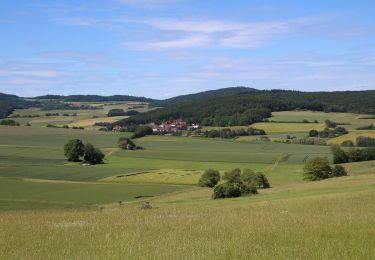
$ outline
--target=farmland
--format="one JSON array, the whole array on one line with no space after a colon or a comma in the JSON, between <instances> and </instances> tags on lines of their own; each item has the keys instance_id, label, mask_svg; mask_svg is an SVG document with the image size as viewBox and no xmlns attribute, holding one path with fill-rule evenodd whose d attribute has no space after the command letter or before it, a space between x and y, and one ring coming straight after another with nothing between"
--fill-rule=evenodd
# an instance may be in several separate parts
<instances>
[{"instance_id":1,"label":"farmland","mask_svg":"<svg viewBox=\"0 0 375 260\"><path fill-rule=\"evenodd\" d=\"M207 138L199 137L149 136L133 140L144 149L131 151L118 149L117 144L118 137L129 137L132 133L123 133L41 127L37 125L16 127L0 126L0 212L2 233L0 237L0 258L34 259L41 258L102 258L110 254L113 258L177 258L182 255L192 255L196 258L306 258L310 259L333 258L363 258L374 253L374 223L375 174L373 161L344 164L350 176L315 182L302 182L302 168L306 161L317 156L324 157L333 162L329 146L288 144L272 141L285 138L289 135L304 137L310 129L322 129L324 118L335 120L346 118L356 123L352 127L367 125L370 119L357 119L362 115L291 111L275 113L271 120L284 122L256 123L253 127L266 128L271 141L260 141L258 137L247 136L234 139ZM209 168L218 169L221 174L234 168L249 169L265 172L271 184L271 189L260 190L258 195L224 200L211 200L212 190L195 185L203 172ZM104 164L83 166L79 163L67 162L63 154L63 145L74 137L92 143L106 154ZM350 139L357 135L358 130L349 130L349 134L328 141L340 143L340 138ZM144 200L150 201L153 210L139 210ZM295 123L301 119L316 120L320 123ZM365 135L371 136L372 131L360 131ZM80 245L75 245L70 241L76 241Z\"/></svg>"}]
</instances>

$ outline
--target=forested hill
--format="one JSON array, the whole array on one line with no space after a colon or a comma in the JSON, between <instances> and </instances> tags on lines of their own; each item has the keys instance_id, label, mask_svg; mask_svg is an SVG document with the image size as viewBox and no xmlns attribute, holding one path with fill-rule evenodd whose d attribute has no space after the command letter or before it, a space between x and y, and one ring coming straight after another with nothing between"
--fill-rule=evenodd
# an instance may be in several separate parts
<instances>
[{"instance_id":1,"label":"forested hill","mask_svg":"<svg viewBox=\"0 0 375 260\"><path fill-rule=\"evenodd\" d=\"M375 91L355 91L333 92L305 92L293 91L273 90L271 91L256 91L223 97L212 98L212 97L196 100L179 104L175 104L131 117L127 119L116 122L122 125L140 124L171 119L181 118L205 125L219 126L242 125L247 125L252 123L261 121L270 116L272 111L281 111L299 109L305 109L317 111L336 112L347 112L375 114Z\"/></svg>"},{"instance_id":2,"label":"forested hill","mask_svg":"<svg viewBox=\"0 0 375 260\"><path fill-rule=\"evenodd\" d=\"M6 117L13 112L14 109L19 108L25 108L29 107L32 103L33 102L28 102L19 98L18 96L0 93L0 118L2 118Z\"/></svg>"},{"instance_id":3,"label":"forested hill","mask_svg":"<svg viewBox=\"0 0 375 260\"><path fill-rule=\"evenodd\" d=\"M152 103L151 102L151 106L156 107L165 107L173 105L185 103L190 102L197 100L208 99L223 97L230 96L242 93L246 93L260 91L258 90L253 88L243 87L231 87L229 88L225 88L214 90L207 91L191 94L186 95L182 95L164 100L156 101Z\"/></svg>"},{"instance_id":4,"label":"forested hill","mask_svg":"<svg viewBox=\"0 0 375 260\"><path fill-rule=\"evenodd\" d=\"M157 101L159 101L154 99L142 97L138 97L126 95L114 95L110 96L90 95L71 95L67 96L53 95L45 95L43 96L39 96L34 98L37 99L59 100L67 102L99 102L120 101L127 101L142 102L146 102L148 103Z\"/></svg>"}]
</instances>

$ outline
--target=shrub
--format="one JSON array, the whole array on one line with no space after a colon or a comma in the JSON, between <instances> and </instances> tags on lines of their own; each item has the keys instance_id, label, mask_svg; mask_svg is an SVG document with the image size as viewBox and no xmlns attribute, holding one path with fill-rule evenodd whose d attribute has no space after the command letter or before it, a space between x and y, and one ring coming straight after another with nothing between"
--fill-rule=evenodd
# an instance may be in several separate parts
<instances>
[{"instance_id":1,"label":"shrub","mask_svg":"<svg viewBox=\"0 0 375 260\"><path fill-rule=\"evenodd\" d=\"M209 187L211 188L215 186L220 180L220 175L219 171L213 169L209 169L204 172L199 180L198 185L202 187Z\"/></svg>"}]
</instances>

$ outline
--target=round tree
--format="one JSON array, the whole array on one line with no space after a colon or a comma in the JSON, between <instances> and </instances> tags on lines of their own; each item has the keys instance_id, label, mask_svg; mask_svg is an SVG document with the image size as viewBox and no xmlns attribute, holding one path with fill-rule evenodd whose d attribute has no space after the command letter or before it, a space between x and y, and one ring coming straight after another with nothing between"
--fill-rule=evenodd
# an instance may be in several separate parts
<instances>
[{"instance_id":1,"label":"round tree","mask_svg":"<svg viewBox=\"0 0 375 260\"><path fill-rule=\"evenodd\" d=\"M317 157L306 163L303 170L303 178L306 180L314 181L318 181L324 179L329 178L331 175L332 170L327 159Z\"/></svg>"},{"instance_id":2,"label":"round tree","mask_svg":"<svg viewBox=\"0 0 375 260\"><path fill-rule=\"evenodd\" d=\"M70 161L76 162L80 161L80 157L84 155L84 146L81 140L77 139L73 139L69 141L68 142L64 147L64 154L67 158L69 162Z\"/></svg>"},{"instance_id":3,"label":"round tree","mask_svg":"<svg viewBox=\"0 0 375 260\"><path fill-rule=\"evenodd\" d=\"M198 185L202 187L209 187L211 188L215 186L220 180L220 175L219 171L213 169L209 169L204 172L199 180Z\"/></svg>"}]
</instances>

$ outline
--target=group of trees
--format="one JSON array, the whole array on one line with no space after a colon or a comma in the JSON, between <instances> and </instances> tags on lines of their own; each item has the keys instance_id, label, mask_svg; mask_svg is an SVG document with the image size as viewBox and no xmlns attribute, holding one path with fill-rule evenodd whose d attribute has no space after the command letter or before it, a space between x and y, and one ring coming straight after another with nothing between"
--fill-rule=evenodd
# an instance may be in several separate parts
<instances>
[{"instance_id":1,"label":"group of trees","mask_svg":"<svg viewBox=\"0 0 375 260\"><path fill-rule=\"evenodd\" d=\"M262 135L266 135L265 131L261 129L251 128L242 128L234 129L226 128L215 130L215 129L203 131L198 130L196 134L200 134L205 137L212 138L216 138L218 137L228 139L240 136L247 136Z\"/></svg>"},{"instance_id":2,"label":"group of trees","mask_svg":"<svg viewBox=\"0 0 375 260\"><path fill-rule=\"evenodd\" d=\"M356 142L357 146L362 147L375 147L375 138L360 136L356 138Z\"/></svg>"},{"instance_id":3,"label":"group of trees","mask_svg":"<svg viewBox=\"0 0 375 260\"><path fill-rule=\"evenodd\" d=\"M356 130L375 130L375 126L372 124L370 125L364 126L356 128Z\"/></svg>"},{"instance_id":4,"label":"group of trees","mask_svg":"<svg viewBox=\"0 0 375 260\"><path fill-rule=\"evenodd\" d=\"M9 119L5 119L0 121L0 125L14 126L18 126L21 125L17 122L13 120Z\"/></svg>"},{"instance_id":5,"label":"group of trees","mask_svg":"<svg viewBox=\"0 0 375 260\"><path fill-rule=\"evenodd\" d=\"M347 172L346 172L345 168L339 165L335 165L334 167L331 167L328 160L323 158L317 157L310 161L305 164L303 171L303 179L306 180L313 181L317 181L329 178L336 177L347 176Z\"/></svg>"},{"instance_id":6,"label":"group of trees","mask_svg":"<svg viewBox=\"0 0 375 260\"><path fill-rule=\"evenodd\" d=\"M107 116L109 117L120 116L131 116L139 114L141 112L139 112L135 110L130 110L125 112L123 109L112 109L108 112Z\"/></svg>"},{"instance_id":7,"label":"group of trees","mask_svg":"<svg viewBox=\"0 0 375 260\"><path fill-rule=\"evenodd\" d=\"M342 163L355 162L366 161L375 160L375 147L360 149L356 149L352 148L348 151L345 151L342 149L337 145L334 145L330 147L333 155L333 162L336 164Z\"/></svg>"},{"instance_id":8,"label":"group of trees","mask_svg":"<svg viewBox=\"0 0 375 260\"><path fill-rule=\"evenodd\" d=\"M309 137L313 137L328 138L332 138L340 136L348 133L348 131L343 127L336 127L333 129L331 129L327 127L322 131L318 132L320 131L314 130L315 129L309 131Z\"/></svg>"},{"instance_id":9,"label":"group of trees","mask_svg":"<svg viewBox=\"0 0 375 260\"><path fill-rule=\"evenodd\" d=\"M114 95L110 96L90 95L71 95L67 96L55 95L43 95L45 96L41 96L35 97L35 99L44 100L58 100L68 102L99 102L120 101L126 101L147 102L153 102L158 100L156 100L143 97L138 97L126 95Z\"/></svg>"},{"instance_id":10,"label":"group of trees","mask_svg":"<svg viewBox=\"0 0 375 260\"><path fill-rule=\"evenodd\" d=\"M90 143L83 144L82 140L76 139L72 139L65 144L64 149L64 155L67 157L68 161L76 162L80 162L82 156L85 163L93 164L97 164L102 163L105 156L104 153L102 153L100 149L96 148Z\"/></svg>"},{"instance_id":11,"label":"group of trees","mask_svg":"<svg viewBox=\"0 0 375 260\"><path fill-rule=\"evenodd\" d=\"M269 188L270 186L268 180L264 174L259 172L255 172L251 169L247 169L241 172L240 168L225 172L223 178L225 182L219 184L221 177L219 171L213 169L209 169L204 172L201 177L198 183L199 186L206 187L214 188L214 192L212 196L213 199L239 197L243 195L257 194L257 188Z\"/></svg>"}]
</instances>

